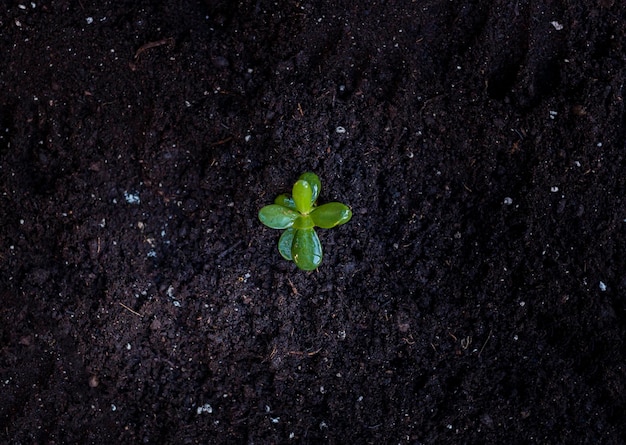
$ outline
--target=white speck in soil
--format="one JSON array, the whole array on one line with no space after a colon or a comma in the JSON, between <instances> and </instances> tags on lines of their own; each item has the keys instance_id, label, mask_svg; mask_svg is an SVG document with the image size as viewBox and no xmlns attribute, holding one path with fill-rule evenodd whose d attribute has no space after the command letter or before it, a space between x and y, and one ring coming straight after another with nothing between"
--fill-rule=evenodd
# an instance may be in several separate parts
<instances>
[{"instance_id":1,"label":"white speck in soil","mask_svg":"<svg viewBox=\"0 0 626 445\"><path fill-rule=\"evenodd\" d=\"M197 414L199 415L205 413L210 414L214 411L213 410L210 404L207 403L197 408Z\"/></svg>"},{"instance_id":2,"label":"white speck in soil","mask_svg":"<svg viewBox=\"0 0 626 445\"><path fill-rule=\"evenodd\" d=\"M605 283L601 281L599 283L599 287L602 292L606 291L607 289L607 287Z\"/></svg>"},{"instance_id":3,"label":"white speck in soil","mask_svg":"<svg viewBox=\"0 0 626 445\"><path fill-rule=\"evenodd\" d=\"M563 29L563 25L556 21L551 21L553 22L550 22L553 27L558 31L562 30Z\"/></svg>"},{"instance_id":4,"label":"white speck in soil","mask_svg":"<svg viewBox=\"0 0 626 445\"><path fill-rule=\"evenodd\" d=\"M140 204L140 198L138 193L130 193L126 191L124 193L124 197L128 204Z\"/></svg>"},{"instance_id":5,"label":"white speck in soil","mask_svg":"<svg viewBox=\"0 0 626 445\"><path fill-rule=\"evenodd\" d=\"M505 197L503 203L506 205L511 205L513 202L512 198L508 197Z\"/></svg>"}]
</instances>

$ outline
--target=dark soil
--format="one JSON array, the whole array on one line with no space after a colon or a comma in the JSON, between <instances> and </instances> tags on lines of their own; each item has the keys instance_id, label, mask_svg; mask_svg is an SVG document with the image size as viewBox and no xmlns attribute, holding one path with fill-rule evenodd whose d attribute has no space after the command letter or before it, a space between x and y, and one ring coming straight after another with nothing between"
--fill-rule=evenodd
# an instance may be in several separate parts
<instances>
[{"instance_id":1,"label":"dark soil","mask_svg":"<svg viewBox=\"0 0 626 445\"><path fill-rule=\"evenodd\" d=\"M8 0L0 12L0 440L13 444L618 444L626 443L626 120L623 92L626 75L626 9L621 1L460 0L344 1L50 0L32 2ZM281 258L276 248L279 232L261 226L256 213L307 171L315 171L322 180L321 202L338 200L353 207L352 222L320 233L326 257L319 270L306 274Z\"/></svg>"}]
</instances>

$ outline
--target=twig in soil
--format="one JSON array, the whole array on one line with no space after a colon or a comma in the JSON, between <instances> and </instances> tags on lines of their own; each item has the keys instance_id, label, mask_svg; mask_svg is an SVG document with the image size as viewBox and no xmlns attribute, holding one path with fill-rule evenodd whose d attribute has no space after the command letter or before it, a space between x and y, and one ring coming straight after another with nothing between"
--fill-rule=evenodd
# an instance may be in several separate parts
<instances>
[{"instance_id":1,"label":"twig in soil","mask_svg":"<svg viewBox=\"0 0 626 445\"><path fill-rule=\"evenodd\" d=\"M228 248L218 255L218 259L220 259L224 257L234 250L236 248L244 242L241 239L239 242L238 240L235 244Z\"/></svg>"},{"instance_id":2,"label":"twig in soil","mask_svg":"<svg viewBox=\"0 0 626 445\"><path fill-rule=\"evenodd\" d=\"M287 280L292 290L293 296L298 295L298 291L297 289L291 280L288 278Z\"/></svg>"},{"instance_id":3,"label":"twig in soil","mask_svg":"<svg viewBox=\"0 0 626 445\"><path fill-rule=\"evenodd\" d=\"M134 56L135 61L139 58L140 54L149 49L161 46L168 44L172 44L175 40L171 37L167 38L165 38L157 41L149 42L141 46L136 52Z\"/></svg>"},{"instance_id":4,"label":"twig in soil","mask_svg":"<svg viewBox=\"0 0 626 445\"><path fill-rule=\"evenodd\" d=\"M175 38L169 37L157 41L149 42L139 47L135 54L133 58L134 62L130 62L130 67L133 72L137 68L135 63L139 58L140 55L145 51L149 49L154 48L165 45L172 45Z\"/></svg>"},{"instance_id":5,"label":"twig in soil","mask_svg":"<svg viewBox=\"0 0 626 445\"><path fill-rule=\"evenodd\" d=\"M216 142L211 143L211 146L217 146L222 145L231 141L232 139L233 141L233 137L227 137L227 138L220 140Z\"/></svg>"},{"instance_id":6,"label":"twig in soil","mask_svg":"<svg viewBox=\"0 0 626 445\"><path fill-rule=\"evenodd\" d=\"M118 304L132 313L140 317L141 318L143 318L143 315L135 311L129 307L124 304L120 302L118 302Z\"/></svg>"},{"instance_id":7,"label":"twig in soil","mask_svg":"<svg viewBox=\"0 0 626 445\"><path fill-rule=\"evenodd\" d=\"M492 332L493 330L491 329L486 340L485 341L478 354L478 357L480 357L487 343L491 337L492 336Z\"/></svg>"},{"instance_id":8,"label":"twig in soil","mask_svg":"<svg viewBox=\"0 0 626 445\"><path fill-rule=\"evenodd\" d=\"M311 357L317 354L322 351L323 348L318 348L320 349L311 352L293 351L289 351L288 354L290 355L303 356L307 355L305 356Z\"/></svg>"}]
</instances>

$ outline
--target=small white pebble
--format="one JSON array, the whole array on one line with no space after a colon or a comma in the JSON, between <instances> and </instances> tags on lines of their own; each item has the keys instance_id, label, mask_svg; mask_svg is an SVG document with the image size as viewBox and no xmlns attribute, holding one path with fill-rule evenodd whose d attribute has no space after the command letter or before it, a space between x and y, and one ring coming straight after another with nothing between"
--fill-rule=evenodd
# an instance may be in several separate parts
<instances>
[{"instance_id":1,"label":"small white pebble","mask_svg":"<svg viewBox=\"0 0 626 445\"><path fill-rule=\"evenodd\" d=\"M94 21L93 17L87 17L86 19L86 23L90 25L90 23L91 25Z\"/></svg>"},{"instance_id":2,"label":"small white pebble","mask_svg":"<svg viewBox=\"0 0 626 445\"><path fill-rule=\"evenodd\" d=\"M558 192L559 190L558 186L552 186L551 188L551 192L554 193Z\"/></svg>"},{"instance_id":3,"label":"small white pebble","mask_svg":"<svg viewBox=\"0 0 626 445\"><path fill-rule=\"evenodd\" d=\"M196 411L198 415L205 413L211 414L213 411L213 410L210 404L207 403L199 407L198 407Z\"/></svg>"},{"instance_id":4,"label":"small white pebble","mask_svg":"<svg viewBox=\"0 0 626 445\"><path fill-rule=\"evenodd\" d=\"M337 127L336 128L336 133L341 134L342 134L346 133L346 129L344 127L340 126L339 126Z\"/></svg>"},{"instance_id":5,"label":"small white pebble","mask_svg":"<svg viewBox=\"0 0 626 445\"><path fill-rule=\"evenodd\" d=\"M550 22L553 27L558 31L562 30L563 29L563 25L556 21L551 21L553 22Z\"/></svg>"},{"instance_id":6,"label":"small white pebble","mask_svg":"<svg viewBox=\"0 0 626 445\"><path fill-rule=\"evenodd\" d=\"M511 205L513 202L512 198L508 197L505 197L503 203L506 205Z\"/></svg>"},{"instance_id":7,"label":"small white pebble","mask_svg":"<svg viewBox=\"0 0 626 445\"><path fill-rule=\"evenodd\" d=\"M607 287L605 283L601 281L599 283L599 287L602 292L606 291L607 289Z\"/></svg>"},{"instance_id":8,"label":"small white pebble","mask_svg":"<svg viewBox=\"0 0 626 445\"><path fill-rule=\"evenodd\" d=\"M124 195L125 199L127 203L132 204L140 204L140 198L139 194L133 194L126 191L125 190Z\"/></svg>"}]
</instances>

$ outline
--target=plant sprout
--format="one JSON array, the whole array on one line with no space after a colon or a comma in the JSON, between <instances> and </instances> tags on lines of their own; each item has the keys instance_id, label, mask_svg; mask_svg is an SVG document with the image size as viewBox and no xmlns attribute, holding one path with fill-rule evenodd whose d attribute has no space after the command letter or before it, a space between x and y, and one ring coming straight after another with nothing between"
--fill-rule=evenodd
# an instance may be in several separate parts
<instances>
[{"instance_id":1,"label":"plant sprout","mask_svg":"<svg viewBox=\"0 0 626 445\"><path fill-rule=\"evenodd\" d=\"M284 194L278 196L273 204L263 207L258 214L260 221L265 225L274 229L286 229L281 236L278 243L278 250L284 258L295 263L298 268L304 270L314 270L322 263L322 247L314 227L328 229L346 223L351 219L352 213L349 207L339 202L332 202L317 206L316 202L321 189L321 183L319 178L315 173L308 172L302 174L294 185L291 196Z\"/></svg>"}]
</instances>

